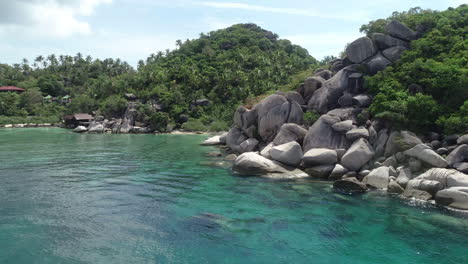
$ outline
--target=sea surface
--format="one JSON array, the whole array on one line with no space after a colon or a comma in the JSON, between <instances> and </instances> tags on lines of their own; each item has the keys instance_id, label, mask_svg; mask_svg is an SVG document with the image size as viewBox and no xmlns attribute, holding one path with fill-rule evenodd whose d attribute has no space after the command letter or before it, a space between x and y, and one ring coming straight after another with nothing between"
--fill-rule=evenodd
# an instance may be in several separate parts
<instances>
[{"instance_id":1,"label":"sea surface","mask_svg":"<svg viewBox=\"0 0 468 264\"><path fill-rule=\"evenodd\" d=\"M332 192L330 183L307 180L297 181L276 181L255 177L243 177L232 175L229 169L207 166L213 159L203 156L216 148L197 145L208 136L196 135L101 135L75 134L63 129L53 128L34 128L30 129L0 129L0 263L24 264L45 263L236 263L244 264L253 263L439 263L468 263L468 216L435 207L404 200L376 191L354 197Z\"/></svg>"}]
</instances>

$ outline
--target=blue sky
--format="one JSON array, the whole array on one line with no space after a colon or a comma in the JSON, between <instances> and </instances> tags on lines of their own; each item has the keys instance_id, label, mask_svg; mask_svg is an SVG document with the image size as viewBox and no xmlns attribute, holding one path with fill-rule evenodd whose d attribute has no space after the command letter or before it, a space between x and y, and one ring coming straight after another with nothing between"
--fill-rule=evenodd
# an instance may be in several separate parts
<instances>
[{"instance_id":1,"label":"blue sky","mask_svg":"<svg viewBox=\"0 0 468 264\"><path fill-rule=\"evenodd\" d=\"M383 0L365 1L333 0L329 1L301 0L280 1L276 0L189 1L185 0L0 0L0 63L20 63L23 57L32 60L38 55L59 54L75 55L77 52L97 58L120 58L134 66L137 62L160 50L173 49L177 39L195 38L201 33L227 27L236 23L252 22L308 49L309 53L319 59L326 55L338 55L345 45L360 36L359 27L371 20L388 17L393 11L404 11L416 6L438 10L444 10L467 2L468 0Z\"/></svg>"}]
</instances>

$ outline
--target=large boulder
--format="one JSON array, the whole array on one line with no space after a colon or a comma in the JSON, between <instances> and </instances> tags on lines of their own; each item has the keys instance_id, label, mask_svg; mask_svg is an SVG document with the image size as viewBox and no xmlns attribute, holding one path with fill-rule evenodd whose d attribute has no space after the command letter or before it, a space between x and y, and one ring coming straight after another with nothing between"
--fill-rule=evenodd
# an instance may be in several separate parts
<instances>
[{"instance_id":1,"label":"large boulder","mask_svg":"<svg viewBox=\"0 0 468 264\"><path fill-rule=\"evenodd\" d=\"M370 38L366 37L362 37L357 39L351 43L347 46L345 51L348 58L351 62L356 63L360 63L372 56L377 52L377 50L373 42Z\"/></svg>"},{"instance_id":2,"label":"large boulder","mask_svg":"<svg viewBox=\"0 0 468 264\"><path fill-rule=\"evenodd\" d=\"M385 34L379 33L372 33L371 38L374 42L378 49L382 51L393 47L398 46L402 47L409 48L410 46L409 42L398 39Z\"/></svg>"},{"instance_id":3,"label":"large boulder","mask_svg":"<svg viewBox=\"0 0 468 264\"><path fill-rule=\"evenodd\" d=\"M137 109L138 105L136 102L129 102L126 111L125 111L122 123L120 127L119 133L123 133L123 134L132 132L134 124L135 124L135 117L136 117L138 113Z\"/></svg>"},{"instance_id":4,"label":"large boulder","mask_svg":"<svg viewBox=\"0 0 468 264\"><path fill-rule=\"evenodd\" d=\"M307 104L303 97L300 93L294 91L290 91L285 93L284 92L284 96L291 102L295 102L300 105L305 105Z\"/></svg>"},{"instance_id":5,"label":"large boulder","mask_svg":"<svg viewBox=\"0 0 468 264\"><path fill-rule=\"evenodd\" d=\"M298 166L301 162L303 155L302 148L297 142L293 141L292 142L286 143L272 148L269 152L270 155L272 159L287 165L294 166Z\"/></svg>"},{"instance_id":6,"label":"large boulder","mask_svg":"<svg viewBox=\"0 0 468 264\"><path fill-rule=\"evenodd\" d=\"M388 193L393 193L400 194L404 192L404 188L401 187L396 181L392 180L391 180L388 185L387 189Z\"/></svg>"},{"instance_id":7,"label":"large boulder","mask_svg":"<svg viewBox=\"0 0 468 264\"><path fill-rule=\"evenodd\" d=\"M383 70L391 64L392 62L385 57L380 53L379 53L374 56L366 61L366 65L369 73L372 75L373 75Z\"/></svg>"},{"instance_id":8,"label":"large boulder","mask_svg":"<svg viewBox=\"0 0 468 264\"><path fill-rule=\"evenodd\" d=\"M346 138L352 142L360 138L363 138L368 139L369 137L369 132L366 128L360 127L359 128L355 128L350 130L347 132L346 133Z\"/></svg>"},{"instance_id":9,"label":"large boulder","mask_svg":"<svg viewBox=\"0 0 468 264\"><path fill-rule=\"evenodd\" d=\"M317 76L323 78L325 80L327 80L331 78L333 74L330 70L325 70L323 69L319 71L316 70L314 73L314 76Z\"/></svg>"},{"instance_id":10,"label":"large boulder","mask_svg":"<svg viewBox=\"0 0 468 264\"><path fill-rule=\"evenodd\" d=\"M372 147L365 138L360 138L359 140L355 141L352 145L343 156L341 159L341 165L342 165L351 171L359 171L359 169L371 159L374 157L374 151Z\"/></svg>"},{"instance_id":11,"label":"large boulder","mask_svg":"<svg viewBox=\"0 0 468 264\"><path fill-rule=\"evenodd\" d=\"M337 132L346 132L352 130L354 128L352 120L346 120L334 124L333 126L332 124L332 129L336 131Z\"/></svg>"},{"instance_id":12,"label":"large boulder","mask_svg":"<svg viewBox=\"0 0 468 264\"><path fill-rule=\"evenodd\" d=\"M422 143L422 142L414 133L407 131L393 131L388 138L385 148L385 154L384 152L385 157L389 157L395 154L395 153L404 151L409 149L417 145Z\"/></svg>"},{"instance_id":13,"label":"large boulder","mask_svg":"<svg viewBox=\"0 0 468 264\"><path fill-rule=\"evenodd\" d=\"M362 108L368 107L372 102L372 97L368 96L370 95L362 94L358 94L360 95L357 95L352 98L353 104L354 104Z\"/></svg>"},{"instance_id":14,"label":"large boulder","mask_svg":"<svg viewBox=\"0 0 468 264\"><path fill-rule=\"evenodd\" d=\"M364 183L375 188L380 189L387 189L390 180L389 169L388 167L382 166L371 171L363 180Z\"/></svg>"},{"instance_id":15,"label":"large boulder","mask_svg":"<svg viewBox=\"0 0 468 264\"><path fill-rule=\"evenodd\" d=\"M103 133L104 131L104 127L101 123L94 121L90 123L88 127L88 133L94 133L98 134L99 133Z\"/></svg>"},{"instance_id":16,"label":"large boulder","mask_svg":"<svg viewBox=\"0 0 468 264\"><path fill-rule=\"evenodd\" d=\"M456 164L464 161L468 161L468 145L466 144L464 144L459 146L454 150L447 156L447 163L452 167Z\"/></svg>"},{"instance_id":17,"label":"large boulder","mask_svg":"<svg viewBox=\"0 0 468 264\"><path fill-rule=\"evenodd\" d=\"M274 161L268 159L254 152L246 152L237 157L232 168L234 172L244 175L258 175L260 176L278 179L291 179L308 177L308 175L302 171L297 169L284 167L280 164Z\"/></svg>"},{"instance_id":18,"label":"large boulder","mask_svg":"<svg viewBox=\"0 0 468 264\"><path fill-rule=\"evenodd\" d=\"M433 196L429 193L421 190L413 189L406 189L402 194L402 196L407 198L420 200L425 201L427 201L431 199L432 197Z\"/></svg>"},{"instance_id":19,"label":"large boulder","mask_svg":"<svg viewBox=\"0 0 468 264\"><path fill-rule=\"evenodd\" d=\"M323 148L315 148L309 150L304 154L303 158L303 162L305 167L311 167L319 165L329 165L334 164L338 162L337 152L334 150Z\"/></svg>"},{"instance_id":20,"label":"large boulder","mask_svg":"<svg viewBox=\"0 0 468 264\"><path fill-rule=\"evenodd\" d=\"M410 169L408 168L404 168L402 169L401 169L397 178L397 183L403 187L406 187L408 182L412 179L412 174Z\"/></svg>"},{"instance_id":21,"label":"large boulder","mask_svg":"<svg viewBox=\"0 0 468 264\"><path fill-rule=\"evenodd\" d=\"M362 193L367 191L368 189L366 185L358 180L354 177L350 177L352 178L348 178L336 181L333 184L333 189L339 192L352 194L355 193Z\"/></svg>"},{"instance_id":22,"label":"large boulder","mask_svg":"<svg viewBox=\"0 0 468 264\"><path fill-rule=\"evenodd\" d=\"M229 131L226 137L226 145L236 152L240 152L240 144L249 138L245 135L244 134L240 128L236 127L232 127Z\"/></svg>"},{"instance_id":23,"label":"large boulder","mask_svg":"<svg viewBox=\"0 0 468 264\"><path fill-rule=\"evenodd\" d=\"M86 127L82 126L77 126L73 131L73 132L78 133L82 133L87 131L88 129Z\"/></svg>"},{"instance_id":24,"label":"large boulder","mask_svg":"<svg viewBox=\"0 0 468 264\"><path fill-rule=\"evenodd\" d=\"M329 180L335 180L339 179L344 175L349 172L349 170L345 168L341 165L340 164L336 164L329 176Z\"/></svg>"},{"instance_id":25,"label":"large boulder","mask_svg":"<svg viewBox=\"0 0 468 264\"><path fill-rule=\"evenodd\" d=\"M400 58L404 51L408 50L409 49L401 46L396 46L383 50L385 51L382 51L383 56L392 62L396 62Z\"/></svg>"},{"instance_id":26,"label":"large boulder","mask_svg":"<svg viewBox=\"0 0 468 264\"><path fill-rule=\"evenodd\" d=\"M274 94L269 96L262 101L254 107L257 111L258 119L258 135L262 138L263 142L268 143L272 141L276 135L280 128L284 123L294 123L298 124L302 123L303 112L299 104L295 102L289 102L283 95Z\"/></svg>"},{"instance_id":27,"label":"large boulder","mask_svg":"<svg viewBox=\"0 0 468 264\"><path fill-rule=\"evenodd\" d=\"M302 95L303 99L304 97L305 102L308 102L313 95L315 91L322 87L323 83L327 80L319 76L311 76L313 77L309 77L305 80L303 85L299 86L297 92Z\"/></svg>"},{"instance_id":28,"label":"large boulder","mask_svg":"<svg viewBox=\"0 0 468 264\"><path fill-rule=\"evenodd\" d=\"M468 175L465 174L453 169L433 168L413 179L408 182L406 188L409 189L417 189L426 191L434 194L438 191L446 188L457 187L468 187Z\"/></svg>"},{"instance_id":29,"label":"large boulder","mask_svg":"<svg viewBox=\"0 0 468 264\"><path fill-rule=\"evenodd\" d=\"M234 114L234 124L239 128L246 134L251 133L251 127L255 127L256 126L257 118L257 113L256 109L249 110L246 108L242 106L240 106L236 111ZM253 134L248 136L253 137Z\"/></svg>"},{"instance_id":30,"label":"large boulder","mask_svg":"<svg viewBox=\"0 0 468 264\"><path fill-rule=\"evenodd\" d=\"M374 150L375 148L375 153L377 157L383 156L385 151L386 144L389 136L388 131L385 127L384 129L382 129L378 132L377 139L373 145Z\"/></svg>"},{"instance_id":31,"label":"large boulder","mask_svg":"<svg viewBox=\"0 0 468 264\"><path fill-rule=\"evenodd\" d=\"M389 35L402 40L409 41L414 40L416 37L416 33L405 25L395 20L391 20L386 26L386 30Z\"/></svg>"},{"instance_id":32,"label":"large boulder","mask_svg":"<svg viewBox=\"0 0 468 264\"><path fill-rule=\"evenodd\" d=\"M457 139L457 144L460 145L464 144L468 144L468 134L461 136Z\"/></svg>"},{"instance_id":33,"label":"large boulder","mask_svg":"<svg viewBox=\"0 0 468 264\"><path fill-rule=\"evenodd\" d=\"M306 168L305 171L309 176L317 178L328 178L334 168L334 165L318 165L320 166L309 167L311 168Z\"/></svg>"},{"instance_id":34,"label":"large boulder","mask_svg":"<svg viewBox=\"0 0 468 264\"><path fill-rule=\"evenodd\" d=\"M282 125L278 133L274 139L273 142L275 145L279 145L293 141L295 141L301 144L302 144L304 138L307 132L308 131L304 128L296 124L291 123L287 123Z\"/></svg>"},{"instance_id":35,"label":"large boulder","mask_svg":"<svg viewBox=\"0 0 468 264\"><path fill-rule=\"evenodd\" d=\"M339 133L332 129L330 125L329 126L330 121L334 119L332 116L326 115L322 115L309 129L304 139L304 144L303 144L305 152L313 148L343 149L349 147L349 143L343 133ZM340 120L339 118L336 119Z\"/></svg>"},{"instance_id":36,"label":"large boulder","mask_svg":"<svg viewBox=\"0 0 468 264\"><path fill-rule=\"evenodd\" d=\"M436 193L435 199L436 203L442 205L451 207L459 209L468 210L468 187L453 187L451 188L445 189L440 191Z\"/></svg>"},{"instance_id":37,"label":"large boulder","mask_svg":"<svg viewBox=\"0 0 468 264\"><path fill-rule=\"evenodd\" d=\"M338 99L341 97L348 87L348 82L349 76L353 73L358 72L359 68L359 65L351 65L336 73L334 76L325 82L324 82L322 87L314 92L308 103L308 107L317 111L318 113L323 114L332 109L335 109L338 105Z\"/></svg>"},{"instance_id":38,"label":"large boulder","mask_svg":"<svg viewBox=\"0 0 468 264\"><path fill-rule=\"evenodd\" d=\"M440 182L435 180L431 180L418 177L414 179L413 179L407 182L406 189L415 189L424 191L429 193L433 195L444 188L444 185Z\"/></svg>"},{"instance_id":39,"label":"large boulder","mask_svg":"<svg viewBox=\"0 0 468 264\"><path fill-rule=\"evenodd\" d=\"M259 143L258 139L250 138L242 142L239 146L239 153L249 152L253 151L256 148Z\"/></svg>"},{"instance_id":40,"label":"large boulder","mask_svg":"<svg viewBox=\"0 0 468 264\"><path fill-rule=\"evenodd\" d=\"M408 156L416 158L434 167L438 167L443 168L447 167L447 161L442 157L426 145L424 144L419 144L408 150L404 151L404 154Z\"/></svg>"},{"instance_id":41,"label":"large boulder","mask_svg":"<svg viewBox=\"0 0 468 264\"><path fill-rule=\"evenodd\" d=\"M219 145L224 144L221 141L221 135L217 135L212 137L211 137L202 142L201 145L206 146Z\"/></svg>"}]
</instances>

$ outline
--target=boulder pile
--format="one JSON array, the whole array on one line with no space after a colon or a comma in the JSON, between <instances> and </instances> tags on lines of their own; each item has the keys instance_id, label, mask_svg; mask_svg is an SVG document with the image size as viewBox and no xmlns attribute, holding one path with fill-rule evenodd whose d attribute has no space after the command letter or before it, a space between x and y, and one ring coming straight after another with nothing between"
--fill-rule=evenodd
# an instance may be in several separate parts
<instances>
[{"instance_id":1,"label":"boulder pile","mask_svg":"<svg viewBox=\"0 0 468 264\"><path fill-rule=\"evenodd\" d=\"M401 194L406 197L427 200L433 199L439 204L461 209L468 209L468 174L468 135L460 136L452 135L443 137L435 132L419 136L409 131L395 129L387 122L376 119L371 119L366 108L372 103L372 97L366 93L363 84L365 75L372 75L384 69L398 59L404 51L410 48L410 41L415 39L417 34L399 22L391 21L387 26L388 35L378 33L357 39L346 48L346 58L331 61L330 70L318 69L293 92L279 92L269 96L251 108L239 107L234 116L234 125L226 135L206 140L204 145L223 144L233 153L240 154L234 161L233 171L240 174L289 179L294 178L313 177L331 180L336 190L349 193L361 193L373 188L386 190L390 193ZM312 111L322 115L309 127L304 126L303 117L306 111Z\"/></svg>"}]
</instances>

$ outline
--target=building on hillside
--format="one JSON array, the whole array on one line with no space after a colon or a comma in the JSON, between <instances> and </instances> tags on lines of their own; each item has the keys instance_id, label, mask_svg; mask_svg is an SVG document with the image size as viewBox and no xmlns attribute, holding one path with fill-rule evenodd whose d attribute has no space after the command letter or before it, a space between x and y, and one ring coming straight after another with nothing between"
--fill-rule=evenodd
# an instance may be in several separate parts
<instances>
[{"instance_id":1,"label":"building on hillside","mask_svg":"<svg viewBox=\"0 0 468 264\"><path fill-rule=\"evenodd\" d=\"M25 89L16 87L14 86L3 86L1 87L0 88L0 92L11 92L22 93L26 90Z\"/></svg>"},{"instance_id":2,"label":"building on hillside","mask_svg":"<svg viewBox=\"0 0 468 264\"><path fill-rule=\"evenodd\" d=\"M85 126L87 127L94 119L94 117L88 114L82 113L78 113L76 114L63 116L64 122L67 128L74 128L81 125L81 126Z\"/></svg>"}]
</instances>

